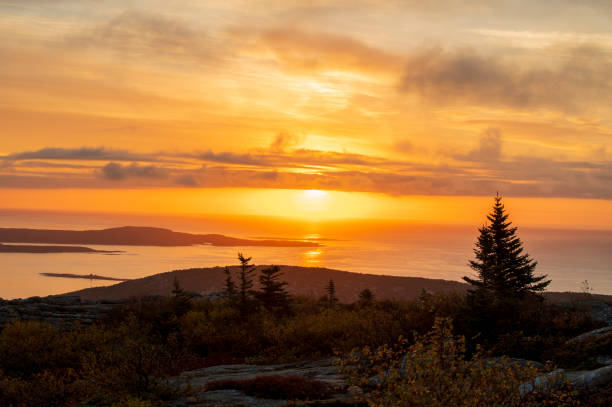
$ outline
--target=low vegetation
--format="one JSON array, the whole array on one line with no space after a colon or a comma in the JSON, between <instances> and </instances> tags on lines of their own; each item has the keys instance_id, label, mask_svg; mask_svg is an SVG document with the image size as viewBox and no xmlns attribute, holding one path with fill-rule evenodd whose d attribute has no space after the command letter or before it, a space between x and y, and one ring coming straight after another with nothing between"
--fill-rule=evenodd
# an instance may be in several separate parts
<instances>
[{"instance_id":1,"label":"low vegetation","mask_svg":"<svg viewBox=\"0 0 612 407\"><path fill-rule=\"evenodd\" d=\"M383 346L373 350L367 347L360 351L352 352L344 361L344 372L348 375L350 383L369 389L367 399L370 406L416 407L433 406L461 407L476 406L568 406L579 405L574 393L566 386L548 391L522 394L519 389L523 383L532 381L542 373L532 362L522 364L505 357L491 359L480 349L468 358L464 336L454 336L451 319L441 318L436 320L431 331L424 335L416 335L413 342L403 339L396 342L394 347ZM551 381L557 380L553 375Z\"/></svg>"},{"instance_id":2,"label":"low vegetation","mask_svg":"<svg viewBox=\"0 0 612 407\"><path fill-rule=\"evenodd\" d=\"M563 344L575 335L598 327L581 307L567 307L532 299L500 304L486 315L475 315L472 304L463 296L456 294L423 294L416 301L378 301L367 295L350 304L331 302L326 298L291 298L288 312L278 313L254 302L245 317L231 298L214 301L188 298L179 288L172 297L135 300L117 309L93 326L67 330L46 323L16 320L5 326L0 335L0 405L15 406L110 406L132 400L148 401L156 405L181 395L168 379L182 371L224 363L279 363L328 357L365 348L388 355L383 345L414 346L425 338L440 318L456 321L452 334L465 338L460 347L466 363L476 357L507 355L511 357L523 357L542 362L550 360L566 367L593 368L590 344L573 351ZM475 365L463 365L464 375L470 376ZM372 368L387 366L377 358ZM497 323L491 324L491 314ZM592 344L597 348L607 344Z\"/></svg>"}]
</instances>

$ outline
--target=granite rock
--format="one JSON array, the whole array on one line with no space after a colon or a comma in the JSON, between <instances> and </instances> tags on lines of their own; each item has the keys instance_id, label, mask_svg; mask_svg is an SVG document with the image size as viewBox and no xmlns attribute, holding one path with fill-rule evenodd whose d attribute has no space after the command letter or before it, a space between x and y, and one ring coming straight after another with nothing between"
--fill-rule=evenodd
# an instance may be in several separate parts
<instances>
[{"instance_id":1,"label":"granite rock","mask_svg":"<svg viewBox=\"0 0 612 407\"><path fill-rule=\"evenodd\" d=\"M1 327L13 320L43 321L67 328L77 325L90 325L106 313L115 307L126 301L83 301L77 296L49 296L47 297L31 297L26 299L0 300L0 327Z\"/></svg>"}]
</instances>

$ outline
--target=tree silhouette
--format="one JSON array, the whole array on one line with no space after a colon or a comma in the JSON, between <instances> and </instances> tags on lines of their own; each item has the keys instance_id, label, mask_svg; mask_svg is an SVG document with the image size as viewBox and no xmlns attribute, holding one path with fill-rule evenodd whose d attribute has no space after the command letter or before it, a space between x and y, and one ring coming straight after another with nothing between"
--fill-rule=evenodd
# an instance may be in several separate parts
<instances>
[{"instance_id":1,"label":"tree silhouette","mask_svg":"<svg viewBox=\"0 0 612 407\"><path fill-rule=\"evenodd\" d=\"M224 291L223 292L224 296L231 301L235 299L237 292L237 288L235 282L233 281L229 267L225 267L224 272L225 276L226 275Z\"/></svg>"},{"instance_id":2,"label":"tree silhouette","mask_svg":"<svg viewBox=\"0 0 612 407\"><path fill-rule=\"evenodd\" d=\"M255 295L260 302L268 311L272 312L278 316L289 313L290 304L290 296L284 287L288 284L284 281L278 281L282 275L279 267L274 265L270 267L262 270L259 279L261 290Z\"/></svg>"},{"instance_id":3,"label":"tree silhouette","mask_svg":"<svg viewBox=\"0 0 612 407\"><path fill-rule=\"evenodd\" d=\"M366 288L360 292L359 297L358 303L363 306L367 306L372 304L374 301L374 295L370 289Z\"/></svg>"},{"instance_id":4,"label":"tree silhouette","mask_svg":"<svg viewBox=\"0 0 612 407\"><path fill-rule=\"evenodd\" d=\"M336 296L336 292L334 280L330 279L326 287L328 306L332 309L337 302L338 302L338 298Z\"/></svg>"},{"instance_id":5,"label":"tree silhouette","mask_svg":"<svg viewBox=\"0 0 612 407\"><path fill-rule=\"evenodd\" d=\"M184 290L180 285L179 281L176 275L174 277L173 286L171 303L176 314L179 317L187 313L191 308L191 298Z\"/></svg>"},{"instance_id":6,"label":"tree silhouette","mask_svg":"<svg viewBox=\"0 0 612 407\"><path fill-rule=\"evenodd\" d=\"M251 257L245 258L242 253L238 253L238 258L240 262L239 284L238 289L238 305L241 316L243 319L248 313L253 291L251 290L253 286L253 278L252 274L254 273L256 266L249 264L252 258Z\"/></svg>"},{"instance_id":7,"label":"tree silhouette","mask_svg":"<svg viewBox=\"0 0 612 407\"><path fill-rule=\"evenodd\" d=\"M523 254L522 242L516 235L517 227L511 227L512 223L508 221L509 217L501 201L502 197L497 193L492 211L487 217L489 224L482 226L479 230L480 234L477 240L474 251L475 259L469 262L471 268L476 271L477 275L475 279L466 276L462 278L476 289L470 291L487 291L498 297L521 297L525 294L543 291L549 284L551 280L544 280L546 275L536 277L534 273L537 263L527 253Z\"/></svg>"}]
</instances>

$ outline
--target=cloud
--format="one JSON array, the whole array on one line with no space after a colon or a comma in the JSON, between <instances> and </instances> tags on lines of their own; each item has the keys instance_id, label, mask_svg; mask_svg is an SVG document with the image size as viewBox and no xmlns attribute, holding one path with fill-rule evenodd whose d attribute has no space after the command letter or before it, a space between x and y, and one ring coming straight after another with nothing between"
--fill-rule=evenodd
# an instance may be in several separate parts
<instances>
[{"instance_id":1,"label":"cloud","mask_svg":"<svg viewBox=\"0 0 612 407\"><path fill-rule=\"evenodd\" d=\"M466 155L457 155L456 158L469 161L480 161L484 162L500 160L502 152L502 140L501 131L496 128L488 128L479 140L479 145L476 149L472 150Z\"/></svg>"},{"instance_id":2,"label":"cloud","mask_svg":"<svg viewBox=\"0 0 612 407\"><path fill-rule=\"evenodd\" d=\"M178 185L186 186L191 187L196 186L199 184L198 183L194 176L190 174L186 174L179 176L174 179L174 183Z\"/></svg>"},{"instance_id":3,"label":"cloud","mask_svg":"<svg viewBox=\"0 0 612 407\"><path fill-rule=\"evenodd\" d=\"M397 140L394 144L394 148L399 151L404 152L409 152L414 150L414 146L412 142L410 140L406 139L400 139L402 140Z\"/></svg>"},{"instance_id":4,"label":"cloud","mask_svg":"<svg viewBox=\"0 0 612 407\"><path fill-rule=\"evenodd\" d=\"M81 168L68 162L62 172L63 161L55 161L56 154L48 154L51 159L38 159L35 166L21 164L0 169L0 188L107 188L111 186L119 188L136 188L140 187L173 188L178 186L316 189L383 193L393 195L489 195L498 189L506 195L536 197L562 197L612 199L612 162L604 159L597 161L564 161L549 157L530 157L502 155L503 140L499 129L487 129L476 147L464 155L455 155L453 164L424 164L406 160L394 161L380 157L346 153L300 149L287 152L263 149L247 154L225 152L215 153L163 153L164 159L153 165L112 161L102 165L94 162ZM201 166L202 156L216 163L210 166ZM45 169L45 162L53 165L53 172ZM190 157L192 161L175 164Z\"/></svg>"},{"instance_id":5,"label":"cloud","mask_svg":"<svg viewBox=\"0 0 612 407\"><path fill-rule=\"evenodd\" d=\"M305 72L313 72L340 70L373 73L387 73L401 69L403 58L393 53L382 50L350 37L346 36L300 30L292 28L280 28L261 31L255 45L261 52L266 53L287 69ZM243 33L243 37L250 38L253 33Z\"/></svg>"},{"instance_id":6,"label":"cloud","mask_svg":"<svg viewBox=\"0 0 612 407\"><path fill-rule=\"evenodd\" d=\"M437 103L463 104L468 103L487 106L505 106L520 109L547 108L571 111L584 111L593 108L595 102L599 105L612 104L612 83L609 79L612 74L612 57L602 49L584 46L577 48L556 49L555 51L564 57L559 65L553 68L525 68L507 63L498 57L481 55L470 49L463 49L449 52L438 48L427 50L413 55L408 58L400 87L402 92L419 94L423 99Z\"/></svg>"},{"instance_id":7,"label":"cloud","mask_svg":"<svg viewBox=\"0 0 612 407\"><path fill-rule=\"evenodd\" d=\"M270 146L270 150L277 152L282 152L288 149L292 149L303 142L304 138L305 137L283 131L278 133L275 137L273 141Z\"/></svg>"},{"instance_id":8,"label":"cloud","mask_svg":"<svg viewBox=\"0 0 612 407\"><path fill-rule=\"evenodd\" d=\"M178 58L201 62L205 62L211 58L210 46L208 38L203 32L192 27L187 23L176 18L170 18L162 14L156 14L140 10L138 11L127 11L91 29L69 37L65 44L71 47L112 50L124 57L141 58L150 56L170 60Z\"/></svg>"},{"instance_id":9,"label":"cloud","mask_svg":"<svg viewBox=\"0 0 612 407\"><path fill-rule=\"evenodd\" d=\"M255 158L250 154L239 154L228 152L215 153L211 151L207 151L198 155L197 157L203 160L208 161L231 164L256 165L263 165L263 163Z\"/></svg>"},{"instance_id":10,"label":"cloud","mask_svg":"<svg viewBox=\"0 0 612 407\"><path fill-rule=\"evenodd\" d=\"M102 172L104 177L110 180L121 180L125 178L125 174L122 166L119 164L113 162L109 163L102 168Z\"/></svg>"},{"instance_id":11,"label":"cloud","mask_svg":"<svg viewBox=\"0 0 612 407\"><path fill-rule=\"evenodd\" d=\"M148 178L155 179L164 178L168 175L166 170L152 165L142 166L133 163L128 166L113 162L111 162L104 166L101 170L103 177L109 180L115 181L122 180L128 177Z\"/></svg>"},{"instance_id":12,"label":"cloud","mask_svg":"<svg viewBox=\"0 0 612 407\"><path fill-rule=\"evenodd\" d=\"M59 160L115 160L119 161L134 160L148 160L151 158L141 155L132 153L122 150L117 150L107 149L103 147L97 147L93 148L85 147L73 149L59 148L51 148L49 147L33 151L29 151L1 156L0 159L7 160L23 160L36 159Z\"/></svg>"}]
</instances>

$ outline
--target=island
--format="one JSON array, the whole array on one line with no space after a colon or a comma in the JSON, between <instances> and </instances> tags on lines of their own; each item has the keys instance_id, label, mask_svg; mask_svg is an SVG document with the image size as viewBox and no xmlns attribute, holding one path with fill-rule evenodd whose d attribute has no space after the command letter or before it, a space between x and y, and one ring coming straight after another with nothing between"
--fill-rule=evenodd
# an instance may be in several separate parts
<instances>
[{"instance_id":1,"label":"island","mask_svg":"<svg viewBox=\"0 0 612 407\"><path fill-rule=\"evenodd\" d=\"M12 244L8 245L0 243L0 253L92 253L115 254L123 253L122 251L114 250L98 250L81 246L61 246L39 245L30 245Z\"/></svg>"},{"instance_id":2,"label":"island","mask_svg":"<svg viewBox=\"0 0 612 407\"><path fill-rule=\"evenodd\" d=\"M262 246L285 247L315 247L320 246L318 242L297 240L245 239L230 237L219 234L196 234L177 232L164 228L132 226L125 226L100 230L56 230L13 228L0 228L0 242L9 243L28 243L94 245L152 246L183 246L202 245L225 246Z\"/></svg>"},{"instance_id":3,"label":"island","mask_svg":"<svg viewBox=\"0 0 612 407\"><path fill-rule=\"evenodd\" d=\"M119 281L128 281L131 279L123 278L119 278L104 276L93 274L83 274L61 273L55 273L41 272L40 275L48 277L69 278L83 279L96 280Z\"/></svg>"}]
</instances>

